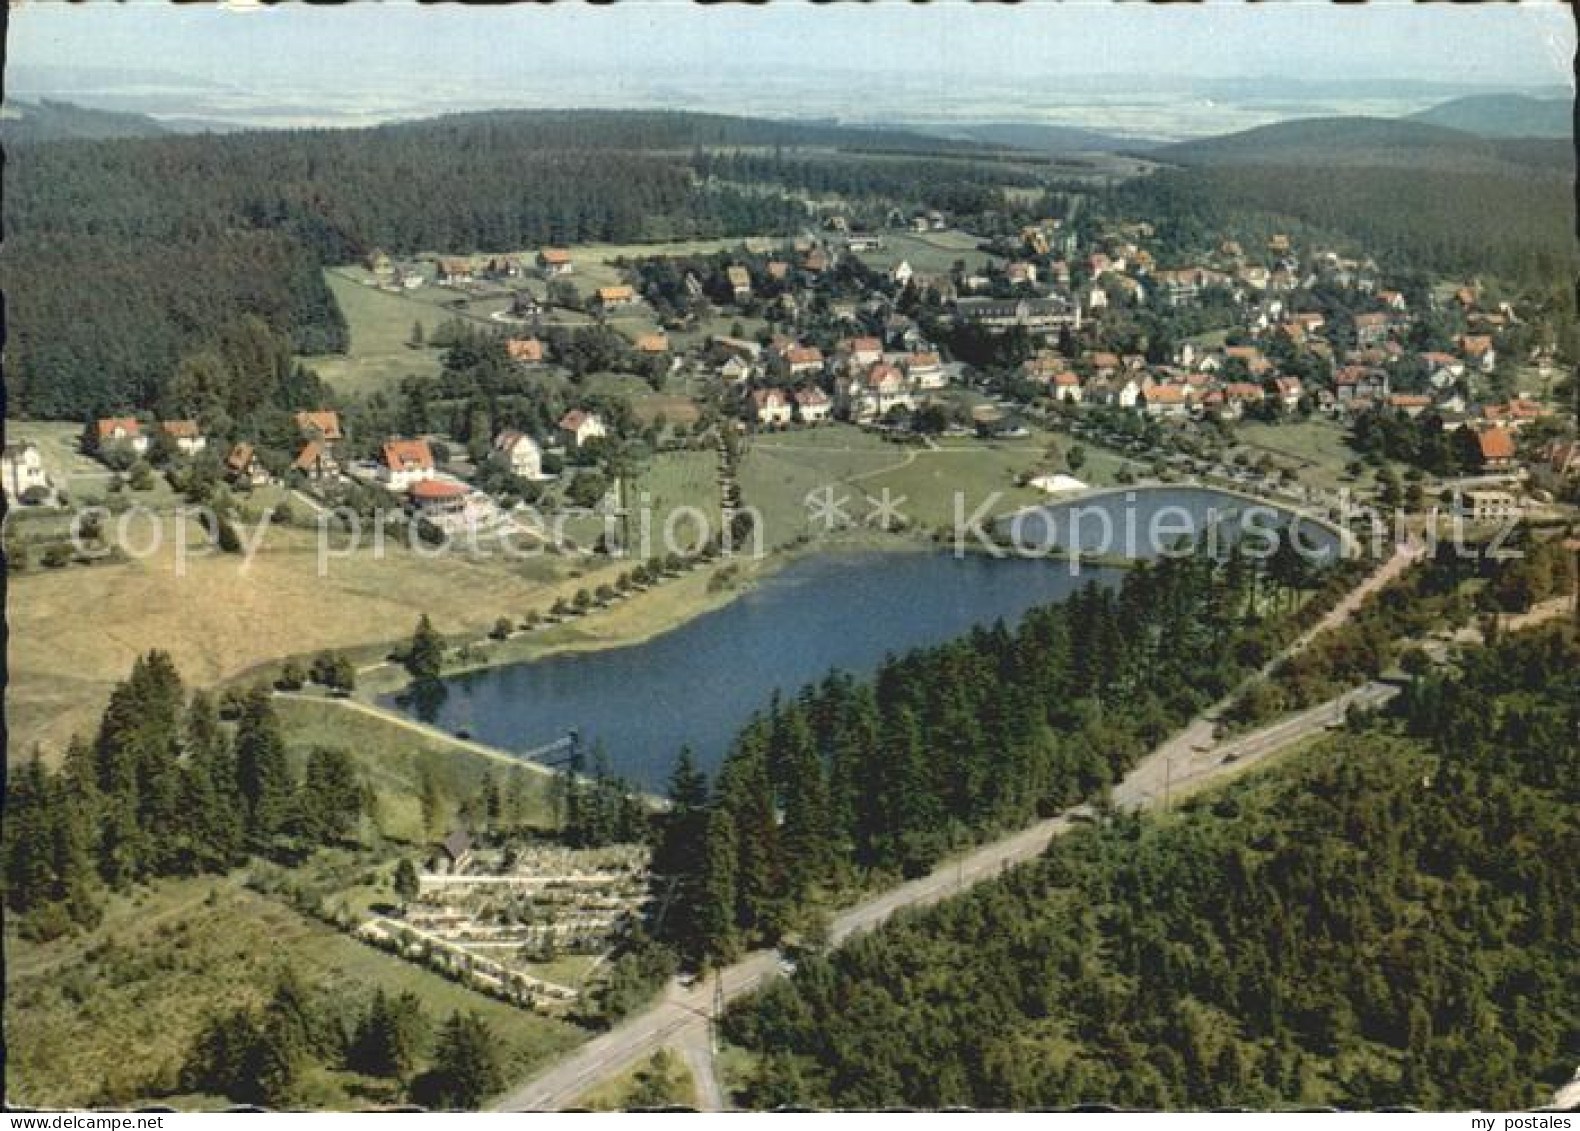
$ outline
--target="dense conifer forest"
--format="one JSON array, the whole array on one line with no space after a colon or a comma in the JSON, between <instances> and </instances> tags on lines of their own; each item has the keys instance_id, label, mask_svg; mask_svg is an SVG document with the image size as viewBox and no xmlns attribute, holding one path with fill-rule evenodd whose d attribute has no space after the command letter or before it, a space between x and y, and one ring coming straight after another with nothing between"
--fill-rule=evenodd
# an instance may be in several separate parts
<instances>
[{"instance_id":1,"label":"dense conifer forest","mask_svg":"<svg viewBox=\"0 0 1580 1131\"><path fill-rule=\"evenodd\" d=\"M590 241L618 242L788 232L805 222L805 208L782 194L700 182L690 164L700 146L849 146L880 152L918 145L969 154L974 146L875 131L675 113L565 112L465 115L363 130L308 130L13 145L5 170L5 285L9 308L8 368L10 412L32 416L69 417L153 405L183 356L204 346L219 327L251 315L306 353L335 352L347 347L345 323L320 275L323 265L352 262L375 246L392 253L502 251Z\"/></svg>"},{"instance_id":2,"label":"dense conifer forest","mask_svg":"<svg viewBox=\"0 0 1580 1131\"><path fill-rule=\"evenodd\" d=\"M1580 1036L1573 972L1579 959L1580 843L1573 820L1580 774L1580 646L1561 628L1507 639L1464 655L1455 674L1419 676L1393 715L1330 738L1289 764L1160 816L1115 815L1057 842L1042 860L931 910L909 915L824 957L806 957L792 980L777 982L730 1012L726 1034L758 1055L748 1097L753 1105L1037 1107L1098 1102L1139 1107L1342 1105L1514 1109L1542 1104L1572 1069Z\"/></svg>"},{"instance_id":3,"label":"dense conifer forest","mask_svg":"<svg viewBox=\"0 0 1580 1131\"><path fill-rule=\"evenodd\" d=\"M1548 287L1575 268L1575 215L1571 181L1567 177L1525 172L1312 165L1293 160L1285 164L1229 165L1164 170L1119 186L1112 202L1115 211L1157 224L1160 241L1184 249L1215 246L1227 235L1260 240L1281 230L1304 243L1311 237L1339 237L1388 268L1466 274L1491 273L1517 284Z\"/></svg>"},{"instance_id":4,"label":"dense conifer forest","mask_svg":"<svg viewBox=\"0 0 1580 1131\"><path fill-rule=\"evenodd\" d=\"M672 809L663 821L654 869L680 878L678 897L660 927L665 938L690 959L727 957L747 946L781 940L788 932L817 933L810 908L833 892L881 877L922 874L949 850L1100 795L1154 745L1272 655L1342 592L1349 566L1317 573L1297 555L1281 555L1257 568L1236 554L1221 562L1201 554L1135 567L1116 591L1091 586L1065 601L1030 612L1018 628L983 628L955 642L893 658L867 683L836 672L790 702L777 702L743 730L711 788L684 759L671 788Z\"/></svg>"}]
</instances>

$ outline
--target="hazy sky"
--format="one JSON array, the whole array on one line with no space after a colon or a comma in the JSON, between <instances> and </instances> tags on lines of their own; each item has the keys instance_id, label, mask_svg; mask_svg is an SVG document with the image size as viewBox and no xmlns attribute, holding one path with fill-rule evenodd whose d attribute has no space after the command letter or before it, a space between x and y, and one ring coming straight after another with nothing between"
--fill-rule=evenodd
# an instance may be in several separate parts
<instances>
[{"instance_id":1,"label":"hazy sky","mask_svg":"<svg viewBox=\"0 0 1580 1131\"><path fill-rule=\"evenodd\" d=\"M941 86L975 75L1032 80L1093 74L1268 75L1315 80L1405 78L1515 86L1570 82L1575 33L1569 8L1558 1L1459 5L1387 2L1344 8L1297 0L1249 5L1226 0L1203 6L1032 0L1014 6L946 0L920 6L895 0L815 6L798 0L779 0L767 6L696 6L684 0L627 0L608 8L562 3L486 9L365 2L334 9L234 3L229 11L149 2L71 5L33 0L11 11L9 57L12 67L111 67L176 71L239 87L350 91L441 78L450 86L476 85L485 97L490 80L531 76L547 80L571 67L582 81L617 81L621 72L664 70L787 78L815 70L935 73Z\"/></svg>"}]
</instances>

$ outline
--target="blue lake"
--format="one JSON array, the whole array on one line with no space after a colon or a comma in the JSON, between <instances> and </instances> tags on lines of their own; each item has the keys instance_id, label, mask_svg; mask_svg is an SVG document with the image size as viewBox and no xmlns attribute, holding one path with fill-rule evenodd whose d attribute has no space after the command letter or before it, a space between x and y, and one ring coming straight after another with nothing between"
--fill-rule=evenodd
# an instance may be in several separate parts
<instances>
[{"instance_id":1,"label":"blue lake","mask_svg":"<svg viewBox=\"0 0 1580 1131\"><path fill-rule=\"evenodd\" d=\"M438 709L421 712L391 696L383 704L420 715L449 731L466 729L474 739L506 749L528 750L550 743L576 727L586 748L601 741L616 772L646 787L657 788L665 781L681 746L689 743L701 764L712 771L751 712L764 708L776 689L789 696L835 667L867 675L889 654L949 640L980 624L1017 620L1029 608L1059 600L1093 579L1112 584L1119 571L1085 567L1073 578L1068 563L919 553L824 554L798 560L723 607L643 643L595 652L571 653L450 677Z\"/></svg>"},{"instance_id":2,"label":"blue lake","mask_svg":"<svg viewBox=\"0 0 1580 1131\"><path fill-rule=\"evenodd\" d=\"M1088 582L1116 583L1121 571L1086 565L1074 573L1069 561L934 552L833 553L800 559L725 606L644 643L596 652L569 653L448 678L441 700L418 707L387 696L383 703L506 750L526 751L552 743L575 727L587 749L602 742L614 771L647 788L661 788L682 745L689 744L703 767L714 769L743 723L778 691L788 697L836 667L862 676L873 672L886 655L945 641L1000 619L1014 623L1030 608L1062 599ZM1222 493L1182 488L1109 497L1116 524L1124 526L1127 509L1135 509L1142 529L1159 507L1179 505L1201 520L1216 503L1219 514L1239 504ZM1315 528L1313 535L1335 543L1332 533Z\"/></svg>"}]
</instances>

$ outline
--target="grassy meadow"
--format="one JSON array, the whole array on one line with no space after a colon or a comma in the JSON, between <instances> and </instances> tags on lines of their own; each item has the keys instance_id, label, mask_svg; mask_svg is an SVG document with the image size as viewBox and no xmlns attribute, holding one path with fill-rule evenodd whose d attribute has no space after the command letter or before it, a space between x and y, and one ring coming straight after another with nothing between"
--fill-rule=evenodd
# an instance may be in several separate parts
<instances>
[{"instance_id":1,"label":"grassy meadow","mask_svg":"<svg viewBox=\"0 0 1580 1131\"><path fill-rule=\"evenodd\" d=\"M354 558L330 559L320 575L316 530L268 527L255 557L209 553L206 540L191 523L182 528L193 550L184 560L178 551L176 519L168 517L136 524L128 531L133 540L161 538L157 552L120 563L33 570L10 579L9 756L15 759L40 742L47 756L57 755L73 732L90 733L114 683L125 677L137 655L153 647L168 650L188 684L206 686L268 673L287 656L309 657L325 649L349 650L362 660L376 659L409 635L419 613L427 612L443 633L482 635L501 614L518 618L619 570L615 565L549 556L512 560L501 555L450 554L437 564L390 538L379 556L368 539Z\"/></svg>"},{"instance_id":2,"label":"grassy meadow","mask_svg":"<svg viewBox=\"0 0 1580 1131\"><path fill-rule=\"evenodd\" d=\"M111 899L101 926L82 935L43 946L7 936L7 1093L11 1103L52 1107L123 1106L158 1101L183 1108L225 1106L221 1097L176 1095L176 1072L203 1019L212 1011L263 1000L282 966L289 966L309 989L344 1000L353 1016L378 986L391 993L414 992L436 1025L456 1009L479 1013L493 1029L510 1074L516 1077L584 1039L584 1032L568 1024L507 1005L361 943L244 886L244 874L170 882ZM308 1088L313 1106L360 1107L392 1100L386 1085L325 1066L315 1069Z\"/></svg>"}]
</instances>

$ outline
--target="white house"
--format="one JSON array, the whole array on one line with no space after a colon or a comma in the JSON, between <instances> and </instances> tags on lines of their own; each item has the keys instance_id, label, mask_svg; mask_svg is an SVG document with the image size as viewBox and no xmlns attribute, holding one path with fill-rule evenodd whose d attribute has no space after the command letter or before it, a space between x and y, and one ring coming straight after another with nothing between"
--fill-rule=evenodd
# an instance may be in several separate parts
<instances>
[{"instance_id":1,"label":"white house","mask_svg":"<svg viewBox=\"0 0 1580 1131\"><path fill-rule=\"evenodd\" d=\"M161 422L161 431L170 438L176 448L181 454L189 456L198 454L206 449L206 439L195 420L186 419Z\"/></svg>"},{"instance_id":2,"label":"white house","mask_svg":"<svg viewBox=\"0 0 1580 1131\"><path fill-rule=\"evenodd\" d=\"M495 462L507 469L511 474L527 479L537 479L542 477L542 450L533 438L519 431L507 430L495 437L492 446L492 456Z\"/></svg>"},{"instance_id":3,"label":"white house","mask_svg":"<svg viewBox=\"0 0 1580 1131\"><path fill-rule=\"evenodd\" d=\"M832 407L831 398L822 390L814 387L798 390L794 395L794 399L797 416L804 424L815 424L825 422L830 418Z\"/></svg>"},{"instance_id":4,"label":"white house","mask_svg":"<svg viewBox=\"0 0 1580 1131\"><path fill-rule=\"evenodd\" d=\"M937 353L929 352L914 352L902 358L902 365L906 375L917 390L932 390L945 388L948 383L948 376Z\"/></svg>"},{"instance_id":5,"label":"white house","mask_svg":"<svg viewBox=\"0 0 1580 1131\"><path fill-rule=\"evenodd\" d=\"M544 248L539 251L537 257L537 266L547 276L567 275L574 271L574 264L568 249Z\"/></svg>"},{"instance_id":6,"label":"white house","mask_svg":"<svg viewBox=\"0 0 1580 1131\"><path fill-rule=\"evenodd\" d=\"M124 447L139 455L145 453L149 446L149 439L142 431L140 421L133 417L99 419L96 423L96 431L98 443L101 450L116 447Z\"/></svg>"},{"instance_id":7,"label":"white house","mask_svg":"<svg viewBox=\"0 0 1580 1131\"><path fill-rule=\"evenodd\" d=\"M1080 404L1083 400L1083 392L1077 375L1073 372L1065 370L1055 374L1052 379L1051 388L1053 397L1057 401L1073 404Z\"/></svg>"},{"instance_id":8,"label":"white house","mask_svg":"<svg viewBox=\"0 0 1580 1131\"><path fill-rule=\"evenodd\" d=\"M255 487L267 485L271 482L272 476L259 458L253 445L246 442L239 442L233 446L225 461L226 470L233 481Z\"/></svg>"},{"instance_id":9,"label":"white house","mask_svg":"<svg viewBox=\"0 0 1580 1131\"><path fill-rule=\"evenodd\" d=\"M405 491L414 483L432 480L435 475L435 465L431 450L426 440L410 440L396 439L383 444L377 477L393 491Z\"/></svg>"},{"instance_id":10,"label":"white house","mask_svg":"<svg viewBox=\"0 0 1580 1131\"><path fill-rule=\"evenodd\" d=\"M843 379L840 392L845 412L849 419L860 422L878 419L895 407L913 408L915 403L910 384L899 368L886 362L872 366L864 375L851 375Z\"/></svg>"},{"instance_id":11,"label":"white house","mask_svg":"<svg viewBox=\"0 0 1580 1131\"><path fill-rule=\"evenodd\" d=\"M891 272L891 278L898 285L903 287L910 283L914 277L914 271L907 261L902 260Z\"/></svg>"},{"instance_id":12,"label":"white house","mask_svg":"<svg viewBox=\"0 0 1580 1131\"><path fill-rule=\"evenodd\" d=\"M754 390L748 399L747 408L750 418L760 427L784 427L793 421L793 409L790 399L783 390L775 388Z\"/></svg>"},{"instance_id":13,"label":"white house","mask_svg":"<svg viewBox=\"0 0 1580 1131\"><path fill-rule=\"evenodd\" d=\"M595 413L577 409L566 413L559 423L559 430L567 448L578 449L593 441L607 436L607 428L599 416Z\"/></svg>"},{"instance_id":14,"label":"white house","mask_svg":"<svg viewBox=\"0 0 1580 1131\"><path fill-rule=\"evenodd\" d=\"M38 448L31 442L5 445L0 468L0 473L3 477L4 493L13 503L21 499L27 491L38 489L49 491L49 480Z\"/></svg>"},{"instance_id":15,"label":"white house","mask_svg":"<svg viewBox=\"0 0 1580 1131\"><path fill-rule=\"evenodd\" d=\"M882 359L882 343L877 337L860 337L841 342L840 351L845 356L847 368L866 369Z\"/></svg>"},{"instance_id":16,"label":"white house","mask_svg":"<svg viewBox=\"0 0 1580 1131\"><path fill-rule=\"evenodd\" d=\"M724 362L719 371L722 378L726 381L733 384L749 380L755 372L755 366L744 358L738 355L733 355Z\"/></svg>"}]
</instances>

